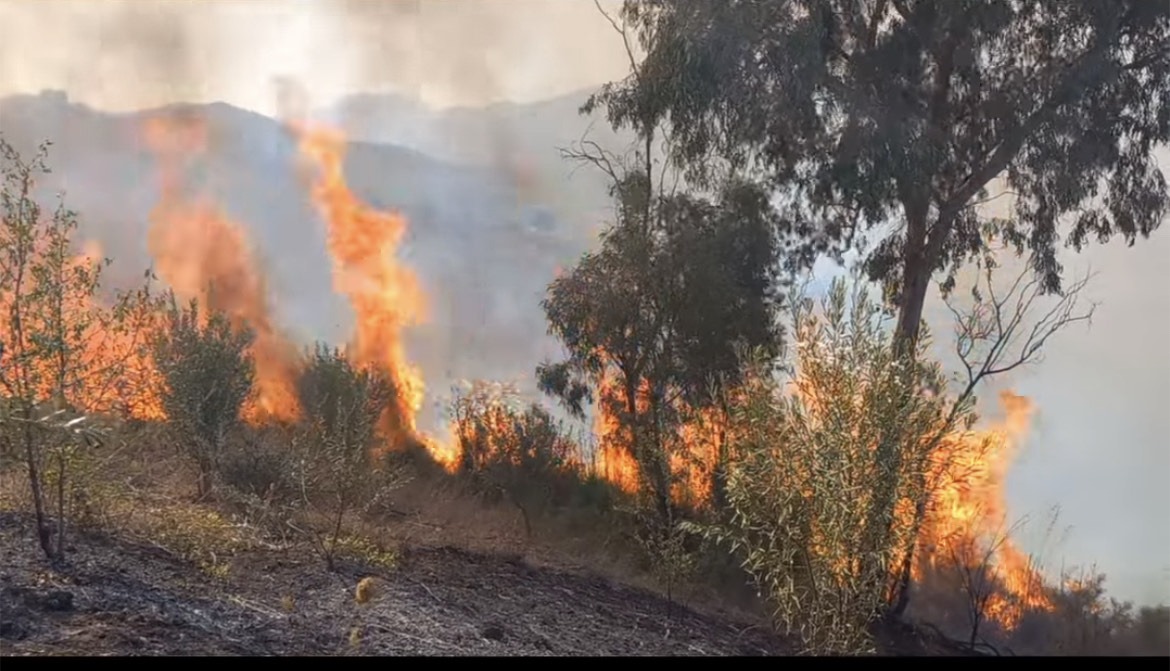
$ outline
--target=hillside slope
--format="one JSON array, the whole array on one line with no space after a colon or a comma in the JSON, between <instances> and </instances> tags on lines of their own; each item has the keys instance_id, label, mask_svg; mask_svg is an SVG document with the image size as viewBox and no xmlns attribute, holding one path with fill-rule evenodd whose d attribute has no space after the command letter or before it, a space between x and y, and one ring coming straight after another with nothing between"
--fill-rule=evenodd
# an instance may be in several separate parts
<instances>
[{"instance_id":1,"label":"hillside slope","mask_svg":"<svg viewBox=\"0 0 1170 671\"><path fill-rule=\"evenodd\" d=\"M341 566L337 574L328 573L310 553L278 550L255 551L235 557L227 576L214 580L155 545L108 538L79 539L66 566L47 572L22 517L8 513L0 515L0 655L339 655L778 655L788 651L783 642L759 629L672 606L659 597L593 577L534 567L517 558L478 555L447 547L408 553L396 569L387 571L356 565ZM367 576L378 576L376 596L363 605L354 600L354 585Z\"/></svg>"}]
</instances>

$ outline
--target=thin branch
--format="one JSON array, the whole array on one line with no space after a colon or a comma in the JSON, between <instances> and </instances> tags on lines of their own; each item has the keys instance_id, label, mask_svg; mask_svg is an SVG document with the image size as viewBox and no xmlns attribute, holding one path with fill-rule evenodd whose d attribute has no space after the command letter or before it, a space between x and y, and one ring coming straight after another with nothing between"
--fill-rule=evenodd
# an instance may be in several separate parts
<instances>
[{"instance_id":1,"label":"thin branch","mask_svg":"<svg viewBox=\"0 0 1170 671\"><path fill-rule=\"evenodd\" d=\"M582 164L590 164L603 171L615 184L619 182L618 174L623 162L616 154L603 148L595 141L582 138L577 144L577 148L563 148L559 150L561 157Z\"/></svg>"},{"instance_id":2,"label":"thin branch","mask_svg":"<svg viewBox=\"0 0 1170 671\"><path fill-rule=\"evenodd\" d=\"M961 311L949 297L943 300L955 320L956 342L955 351L966 373L966 386L959 399L969 396L984 379L1039 362L1044 347L1053 335L1073 323L1090 321L1096 309L1095 303L1081 310L1080 295L1094 276L1090 273L1072 283L1047 310L1032 320L1030 326L1024 325L1042 294L1042 286L1028 267L1021 270L1004 293L998 292L994 280L994 264L988 262L973 292L974 304L968 311Z\"/></svg>"},{"instance_id":3,"label":"thin branch","mask_svg":"<svg viewBox=\"0 0 1170 671\"><path fill-rule=\"evenodd\" d=\"M614 30L621 36L631 69L635 76L639 76L639 70L629 37L627 28L624 21L620 23L602 7L599 0L594 0L594 4L598 11L609 23Z\"/></svg>"}]
</instances>

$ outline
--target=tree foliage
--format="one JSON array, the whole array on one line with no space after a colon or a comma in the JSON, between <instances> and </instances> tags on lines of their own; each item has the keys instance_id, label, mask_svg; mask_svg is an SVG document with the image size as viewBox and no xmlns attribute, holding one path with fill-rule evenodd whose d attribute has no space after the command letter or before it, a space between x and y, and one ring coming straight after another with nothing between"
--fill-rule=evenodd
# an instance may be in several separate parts
<instances>
[{"instance_id":1,"label":"tree foliage","mask_svg":"<svg viewBox=\"0 0 1170 671\"><path fill-rule=\"evenodd\" d=\"M209 494L212 478L227 447L232 433L241 424L240 413L250 392L254 375L254 363L248 351L253 336L249 330L234 328L226 315L218 312L205 316L201 315L197 301L193 300L183 309L172 298L166 324L154 337L154 361L163 380L162 404L176 441L195 463L199 473L198 492L201 497Z\"/></svg>"},{"instance_id":2,"label":"tree foliage","mask_svg":"<svg viewBox=\"0 0 1170 671\"><path fill-rule=\"evenodd\" d=\"M1148 236L1170 211L1166 179L1155 163L1152 149L1170 138L1170 4L1145 0L1095 0L1074 3L1037 0L628 0L622 16L634 29L646 55L626 80L609 85L588 101L586 109L605 105L612 123L644 132L668 121L675 158L696 185L720 176L720 166L750 172L764 188L777 193L789 265L807 268L821 253L837 256L854 245L864 245L869 278L882 282L899 308L899 341L917 336L925 293L934 273L954 270L981 250L991 235L1026 251L1046 290L1059 290L1061 271L1056 252L1062 239L1078 251L1089 239ZM982 216L977 205L999 195L1010 195L1007 217Z\"/></svg>"},{"instance_id":3,"label":"tree foliage","mask_svg":"<svg viewBox=\"0 0 1170 671\"><path fill-rule=\"evenodd\" d=\"M886 598L889 579L915 530L912 511L916 502L928 496L924 474L938 445L937 433L955 411L960 422L974 421L969 402L956 409L944 395L923 390L941 389L945 381L937 364L908 363L893 351L888 320L875 302L859 289L849 296L844 281L837 280L818 309L808 298L794 304L795 357L787 380L774 374L767 357L752 358L744 385L729 392L731 451L736 455L729 473L728 496L732 515L726 525L687 525L740 551L745 569L756 578L781 630L800 636L810 652L856 653L868 648L868 626ZM904 457L896 462L874 459L875 448L893 434ZM882 526L872 524L873 501L882 490L892 492L896 505L878 507L886 517Z\"/></svg>"},{"instance_id":4,"label":"tree foliage","mask_svg":"<svg viewBox=\"0 0 1170 671\"><path fill-rule=\"evenodd\" d=\"M762 193L750 185L730 181L713 201L654 188L647 170L633 170L619 175L611 172L617 219L603 234L600 250L586 254L572 270L552 282L543 305L551 330L569 350L566 361L544 364L537 370L541 389L561 399L570 412L583 417L585 404L595 399L626 428L626 444L663 509L669 496L668 443L679 421L679 407L711 404L711 381L734 384L741 369L738 349L744 345L776 352L782 337L776 315L780 305L774 223ZM603 377L616 381L610 392L597 394Z\"/></svg>"}]
</instances>

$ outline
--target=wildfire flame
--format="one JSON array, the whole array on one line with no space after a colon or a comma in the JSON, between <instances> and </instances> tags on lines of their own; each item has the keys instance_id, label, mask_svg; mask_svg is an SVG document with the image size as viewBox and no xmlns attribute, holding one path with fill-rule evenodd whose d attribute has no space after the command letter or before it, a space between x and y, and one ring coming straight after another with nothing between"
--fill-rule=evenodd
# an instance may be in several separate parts
<instances>
[{"instance_id":1,"label":"wildfire flame","mask_svg":"<svg viewBox=\"0 0 1170 671\"><path fill-rule=\"evenodd\" d=\"M620 397L620 391L617 382L613 376L603 374L597 388L598 399L593 420L593 431L599 443L595 457L594 470L598 475L628 494L636 493L640 489L639 468L627 446L628 438L622 434L626 433L619 416L611 410Z\"/></svg>"},{"instance_id":2,"label":"wildfire flame","mask_svg":"<svg viewBox=\"0 0 1170 671\"><path fill-rule=\"evenodd\" d=\"M1000 393L1000 404L1005 413L1005 419L984 430L953 433L939 451L932 475L935 483L934 505L922 531L920 554L916 559L915 576L920 578L926 566L938 566L941 562L958 561L970 564L988 559L1003 590L991 593L987 607L988 615L1005 628L1014 628L1025 610L1052 610L1054 605L1044 590L1043 580L1029 556L1015 545L1003 526L1007 515L1005 478L1029 430L1034 407L1028 398L1005 390Z\"/></svg>"},{"instance_id":3,"label":"wildfire flame","mask_svg":"<svg viewBox=\"0 0 1170 671\"><path fill-rule=\"evenodd\" d=\"M265 280L244 229L205 199L191 199L185 195L184 178L187 165L206 151L208 140L207 123L200 117L152 117L144 127L143 138L159 162L160 201L151 214L148 246L156 264L158 274L182 300L196 299L205 309L225 313L236 327L247 326L255 334L251 349L256 371L253 393L243 412L245 419L254 423L270 420L293 421L301 414L295 389L297 353L295 348L276 327L272 319Z\"/></svg>"},{"instance_id":4,"label":"wildfire flame","mask_svg":"<svg viewBox=\"0 0 1170 671\"><path fill-rule=\"evenodd\" d=\"M388 375L397 393L394 404L382 417L384 437L390 449L404 448L411 440L433 444L419 437L416 425L416 416L423 403L424 385L420 371L408 362L403 342L404 329L421 323L426 315L426 301L418 280L411 269L399 263L397 253L407 229L407 221L401 214L377 211L362 203L349 189L343 176L344 136L338 131L321 127L298 126L300 152L317 168L317 177L312 190L312 199L328 226L328 249L334 264L334 288L349 299L355 315L356 327L350 354L358 365L380 369Z\"/></svg>"}]
</instances>

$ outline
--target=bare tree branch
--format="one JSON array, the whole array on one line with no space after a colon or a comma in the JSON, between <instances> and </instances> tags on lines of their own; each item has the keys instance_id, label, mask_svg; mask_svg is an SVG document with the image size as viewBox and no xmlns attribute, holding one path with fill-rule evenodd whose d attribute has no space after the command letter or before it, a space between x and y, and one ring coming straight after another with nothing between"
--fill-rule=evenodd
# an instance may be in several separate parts
<instances>
[{"instance_id":1,"label":"bare tree branch","mask_svg":"<svg viewBox=\"0 0 1170 671\"><path fill-rule=\"evenodd\" d=\"M624 47L630 64L631 70L635 76L639 76L639 70L630 39L627 27L624 21L620 22L616 19L603 8L598 0L594 0L594 4L597 9L613 28L622 38Z\"/></svg>"},{"instance_id":2,"label":"bare tree branch","mask_svg":"<svg viewBox=\"0 0 1170 671\"><path fill-rule=\"evenodd\" d=\"M1030 268L1025 267L1017 274L1005 292L1000 294L995 285L995 264L989 259L983 263L983 271L972 290L973 305L965 311L956 306L952 296L943 300L954 317L956 340L955 351L966 373L966 385L959 398L969 397L984 379L1040 362L1043 348L1050 338L1068 325L1079 322L1090 322L1097 306L1094 302L1082 308L1081 293L1095 275L1089 273L1073 282L1048 309L1025 326L1026 321L1042 294L1042 287Z\"/></svg>"},{"instance_id":3,"label":"bare tree branch","mask_svg":"<svg viewBox=\"0 0 1170 671\"><path fill-rule=\"evenodd\" d=\"M944 302L954 317L956 339L955 351L966 374L966 384L956 398L946 419L931 439L929 453L934 453L945 437L955 429L955 422L969 406L980 383L990 377L1039 362L1044 345L1057 332L1072 323L1091 320L1096 304L1081 309L1080 295L1094 275L1088 274L1067 287L1051 307L1028 326L1024 325L1042 293L1042 286L1028 266L1015 276L1005 292L998 290L994 281L994 270L997 266L990 252L981 263L982 271L971 290L973 305L965 311L957 307L952 296L944 294ZM908 598L911 564L917 541L915 532L900 568L898 612L905 608ZM930 501L924 499L916 503L915 527L921 524Z\"/></svg>"}]
</instances>

